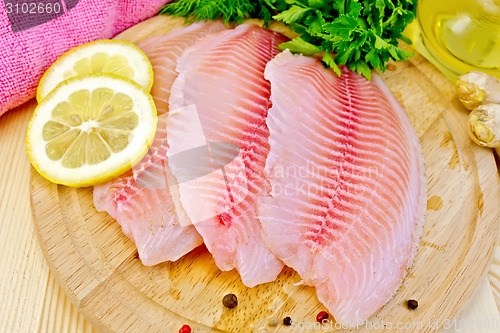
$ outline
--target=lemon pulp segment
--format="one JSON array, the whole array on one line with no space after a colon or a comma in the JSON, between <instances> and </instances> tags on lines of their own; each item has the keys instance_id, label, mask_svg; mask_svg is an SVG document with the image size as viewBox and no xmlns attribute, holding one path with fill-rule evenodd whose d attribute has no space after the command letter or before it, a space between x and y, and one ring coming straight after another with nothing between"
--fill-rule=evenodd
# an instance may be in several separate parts
<instances>
[{"instance_id":1,"label":"lemon pulp segment","mask_svg":"<svg viewBox=\"0 0 500 333\"><path fill-rule=\"evenodd\" d=\"M48 157L56 161L62 158L62 166L69 168L75 168L80 167L86 163L95 164L102 162L111 156L111 152L116 153L120 152L128 145L132 131L138 126L138 116L133 111L133 102L130 97L121 93L116 93L108 88L98 88L92 91L86 90L76 91L69 96L68 102L64 101L56 105L52 112L52 120L46 123L43 128L43 139L47 141L46 150Z\"/></svg>"}]
</instances>

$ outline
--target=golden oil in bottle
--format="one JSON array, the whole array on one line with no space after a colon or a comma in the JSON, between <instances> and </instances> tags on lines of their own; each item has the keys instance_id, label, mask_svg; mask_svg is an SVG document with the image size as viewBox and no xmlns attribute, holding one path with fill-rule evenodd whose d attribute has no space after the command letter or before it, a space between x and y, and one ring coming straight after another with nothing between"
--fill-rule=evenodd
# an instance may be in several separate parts
<instances>
[{"instance_id":1,"label":"golden oil in bottle","mask_svg":"<svg viewBox=\"0 0 500 333\"><path fill-rule=\"evenodd\" d=\"M474 70L478 70L500 77L500 0L418 0L417 18L404 33L412 40L416 49L452 80L464 73Z\"/></svg>"}]
</instances>

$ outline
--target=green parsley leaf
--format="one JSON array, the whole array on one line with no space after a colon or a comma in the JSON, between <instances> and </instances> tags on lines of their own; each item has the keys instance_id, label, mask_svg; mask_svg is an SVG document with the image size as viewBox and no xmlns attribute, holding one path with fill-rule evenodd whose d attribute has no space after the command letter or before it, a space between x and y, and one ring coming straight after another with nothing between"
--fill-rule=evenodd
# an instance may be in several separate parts
<instances>
[{"instance_id":1,"label":"green parsley leaf","mask_svg":"<svg viewBox=\"0 0 500 333\"><path fill-rule=\"evenodd\" d=\"M335 62L330 52L325 52L322 60L327 66L328 67L332 68L335 73L339 76L341 75L341 72L339 68Z\"/></svg>"},{"instance_id":2,"label":"green parsley leaf","mask_svg":"<svg viewBox=\"0 0 500 333\"><path fill-rule=\"evenodd\" d=\"M325 0L309 0L308 3L310 7L318 9L324 7L326 5L327 1Z\"/></svg>"},{"instance_id":3,"label":"green parsley leaf","mask_svg":"<svg viewBox=\"0 0 500 333\"><path fill-rule=\"evenodd\" d=\"M412 54L399 48L398 44L400 40L409 43L410 41L402 35L403 30L415 18L417 0L179 0L168 4L161 9L160 13L186 17L192 21L221 19L226 23L241 23L248 18L257 18L268 22L273 18L290 26L301 36L281 45L279 49L290 49L291 52L312 55L324 52L322 60L324 64L340 75L339 65L345 65L370 79L372 69L385 70L387 62L391 59L399 61L408 59Z\"/></svg>"},{"instance_id":4,"label":"green parsley leaf","mask_svg":"<svg viewBox=\"0 0 500 333\"><path fill-rule=\"evenodd\" d=\"M321 48L308 42L307 42L300 37L298 37L288 42L280 44L279 47L282 51L283 50L289 49L292 53L302 53L302 54L307 56L314 55L320 52L321 52Z\"/></svg>"},{"instance_id":5,"label":"green parsley leaf","mask_svg":"<svg viewBox=\"0 0 500 333\"><path fill-rule=\"evenodd\" d=\"M350 16L357 18L361 13L363 7L362 7L361 3L353 1L348 3L348 11Z\"/></svg>"},{"instance_id":6,"label":"green parsley leaf","mask_svg":"<svg viewBox=\"0 0 500 333\"><path fill-rule=\"evenodd\" d=\"M375 35L375 40L374 47L377 49L386 49L390 47L390 44L388 43L383 39L377 35Z\"/></svg>"},{"instance_id":7,"label":"green parsley leaf","mask_svg":"<svg viewBox=\"0 0 500 333\"><path fill-rule=\"evenodd\" d=\"M293 5L292 7L285 11L284 11L277 15L273 16L274 19L285 23L290 24L294 23L300 20L308 11L312 10L312 8L304 8L299 6Z\"/></svg>"},{"instance_id":8,"label":"green parsley leaf","mask_svg":"<svg viewBox=\"0 0 500 333\"><path fill-rule=\"evenodd\" d=\"M324 25L324 30L332 35L338 36L344 39L350 38L351 34L358 26L358 20L350 16L345 15L341 15L332 22Z\"/></svg>"},{"instance_id":9,"label":"green parsley leaf","mask_svg":"<svg viewBox=\"0 0 500 333\"><path fill-rule=\"evenodd\" d=\"M369 78L371 77L371 69L385 70L387 61L391 59L398 61L407 59L411 54L398 47L399 40L409 41L401 35L407 24L411 23L415 17L417 0L318 0L300 1L300 6L303 14L294 19L292 26L297 33L301 34L299 45L304 41L308 42L307 53L314 51L314 45L322 51L326 51L322 61L330 67L346 64L349 68ZM285 22L284 17L278 14L274 18ZM303 52L302 47L297 47L295 52ZM322 21L317 20L321 14ZM314 10L306 11L306 7ZM288 3L291 0L284 0ZM293 41L286 44L292 44Z\"/></svg>"},{"instance_id":10,"label":"green parsley leaf","mask_svg":"<svg viewBox=\"0 0 500 333\"><path fill-rule=\"evenodd\" d=\"M357 72L357 73L366 77L367 79L371 79L371 70L369 66L366 62L362 61L356 61L351 63L350 63L348 67L353 70Z\"/></svg>"}]
</instances>

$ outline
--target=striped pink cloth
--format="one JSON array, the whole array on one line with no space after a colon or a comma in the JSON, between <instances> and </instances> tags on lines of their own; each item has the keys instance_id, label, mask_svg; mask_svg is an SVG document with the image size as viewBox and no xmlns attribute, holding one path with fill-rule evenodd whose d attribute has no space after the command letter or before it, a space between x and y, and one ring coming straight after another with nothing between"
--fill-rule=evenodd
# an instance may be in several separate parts
<instances>
[{"instance_id":1,"label":"striped pink cloth","mask_svg":"<svg viewBox=\"0 0 500 333\"><path fill-rule=\"evenodd\" d=\"M76 46L92 41L100 39L110 38L129 27L156 14L159 10L168 0L47 0L41 1L5 0L0 2L0 116L8 110L22 104L36 95L36 87L45 70L62 54ZM46 13L46 3L51 3L52 11L51 16ZM57 2L60 7L60 14L53 13L58 8ZM40 7L35 7L29 3L34 3Z\"/></svg>"}]
</instances>

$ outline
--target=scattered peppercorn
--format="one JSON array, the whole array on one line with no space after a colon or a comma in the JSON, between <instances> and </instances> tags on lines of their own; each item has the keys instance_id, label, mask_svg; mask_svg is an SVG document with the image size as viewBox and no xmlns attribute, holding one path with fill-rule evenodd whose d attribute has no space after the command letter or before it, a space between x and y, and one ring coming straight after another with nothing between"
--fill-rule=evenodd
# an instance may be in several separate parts
<instances>
[{"instance_id":1,"label":"scattered peppercorn","mask_svg":"<svg viewBox=\"0 0 500 333\"><path fill-rule=\"evenodd\" d=\"M188 325L183 325L179 331L179 333L191 333L191 331L192 331L190 326Z\"/></svg>"},{"instance_id":2,"label":"scattered peppercorn","mask_svg":"<svg viewBox=\"0 0 500 333\"><path fill-rule=\"evenodd\" d=\"M238 303L238 301L236 295L232 294L228 294L224 296L222 302L225 307L231 309L236 307Z\"/></svg>"},{"instance_id":3,"label":"scattered peppercorn","mask_svg":"<svg viewBox=\"0 0 500 333\"><path fill-rule=\"evenodd\" d=\"M411 299L407 301L407 307L412 310L414 310L418 308L418 301Z\"/></svg>"},{"instance_id":4,"label":"scattered peppercorn","mask_svg":"<svg viewBox=\"0 0 500 333\"><path fill-rule=\"evenodd\" d=\"M290 326L292 323L292 319L289 317L285 317L283 320L283 324L287 326Z\"/></svg>"},{"instance_id":5,"label":"scattered peppercorn","mask_svg":"<svg viewBox=\"0 0 500 333\"><path fill-rule=\"evenodd\" d=\"M329 317L329 315L326 311L322 311L318 313L316 317L317 322L322 323L327 322Z\"/></svg>"},{"instance_id":6,"label":"scattered peppercorn","mask_svg":"<svg viewBox=\"0 0 500 333\"><path fill-rule=\"evenodd\" d=\"M274 327L278 325L278 318L274 317L271 317L268 322L268 325L272 327Z\"/></svg>"},{"instance_id":7,"label":"scattered peppercorn","mask_svg":"<svg viewBox=\"0 0 500 333\"><path fill-rule=\"evenodd\" d=\"M134 255L134 259L139 259L140 257L139 258L139 253L136 251Z\"/></svg>"}]
</instances>

